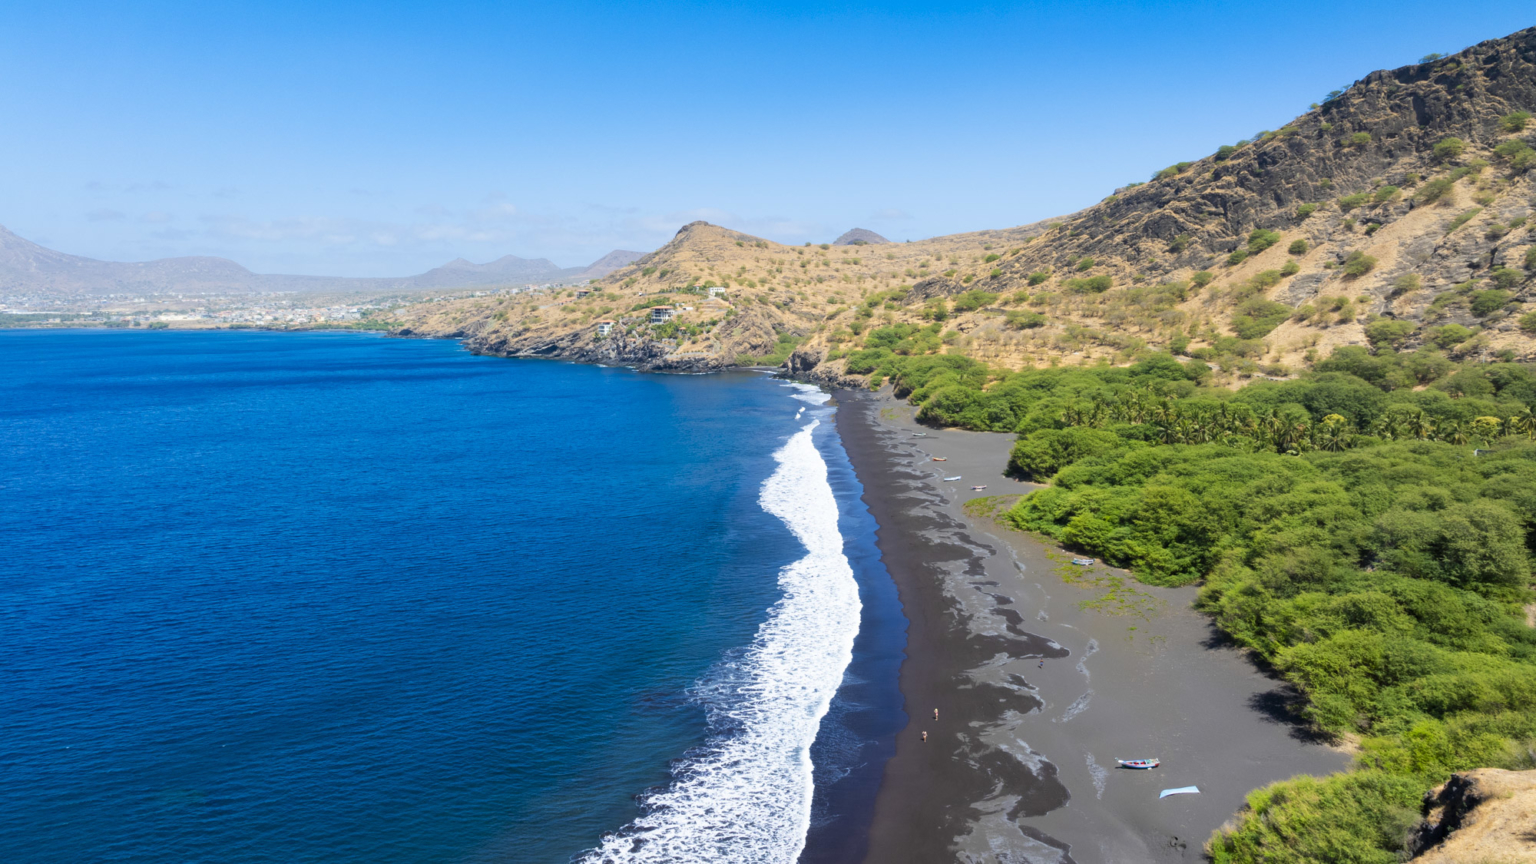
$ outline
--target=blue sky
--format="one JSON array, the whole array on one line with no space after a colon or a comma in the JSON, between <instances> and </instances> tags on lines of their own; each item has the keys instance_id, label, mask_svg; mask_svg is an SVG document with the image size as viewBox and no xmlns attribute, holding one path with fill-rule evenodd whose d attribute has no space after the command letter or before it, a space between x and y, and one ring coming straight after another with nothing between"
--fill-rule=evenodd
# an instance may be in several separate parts
<instances>
[{"instance_id":1,"label":"blue sky","mask_svg":"<svg viewBox=\"0 0 1536 864\"><path fill-rule=\"evenodd\" d=\"M582 265L615 248L653 250L688 221L701 218L783 242L826 241L856 225L898 240L1025 223L1077 209L1156 169L1285 122L1327 92L1378 68L1398 66L1536 24L1536 9L1527 3L1334 2L1321 3L541 3L67 3L13 4L0 19L0 226L61 251L120 261L193 254L227 256L259 272L392 276L420 272L459 255L480 262L508 253Z\"/></svg>"}]
</instances>

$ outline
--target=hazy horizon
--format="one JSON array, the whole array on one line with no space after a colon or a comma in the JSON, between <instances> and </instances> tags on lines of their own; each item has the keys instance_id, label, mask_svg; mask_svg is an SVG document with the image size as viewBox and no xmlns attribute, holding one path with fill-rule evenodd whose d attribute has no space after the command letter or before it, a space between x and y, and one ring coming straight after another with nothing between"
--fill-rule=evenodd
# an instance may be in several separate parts
<instances>
[{"instance_id":1,"label":"hazy horizon","mask_svg":"<svg viewBox=\"0 0 1536 864\"><path fill-rule=\"evenodd\" d=\"M0 32L0 93L12 118L0 140L9 169L0 176L0 223L22 237L66 253L122 262L195 254L229 258L258 273L383 277L420 273L457 257L483 263L509 254L580 267L617 248L649 252L696 218L788 243L826 242L857 225L897 241L1026 223L1081 208L1171 162L1192 158L1285 121L1372 70L1404 65L1431 51L1447 53L1536 24L1525 5L1498 1L1446 14L1442 5L1413 3L1306 4L1261 12L1237 4L1091 3L1024 8L895 4L826 7L807 4L517 7L222 6L67 4L13 10Z\"/></svg>"}]
</instances>

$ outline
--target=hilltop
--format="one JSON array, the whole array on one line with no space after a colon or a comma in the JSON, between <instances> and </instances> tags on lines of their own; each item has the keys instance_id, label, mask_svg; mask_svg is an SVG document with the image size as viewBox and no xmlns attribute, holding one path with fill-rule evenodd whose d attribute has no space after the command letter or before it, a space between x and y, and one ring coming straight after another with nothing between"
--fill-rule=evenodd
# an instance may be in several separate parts
<instances>
[{"instance_id":1,"label":"hilltop","mask_svg":"<svg viewBox=\"0 0 1536 864\"><path fill-rule=\"evenodd\" d=\"M659 369L715 369L751 358L778 362L793 343L792 369L827 381L863 381L847 368L847 354L867 346L872 330L902 326L899 353L961 353L1006 371L1057 363L1127 362L1146 349L1166 349L1211 361L1228 380L1287 373L1346 344L1409 350L1434 345L1456 357L1533 356L1534 318L1520 324L1536 264L1531 235L1536 97L1536 27L1432 61L1371 74L1281 127L1167 168L1076 213L1019 227L896 244L792 246L702 223L687 224L670 243L597 282L591 296L498 302L460 301L415 308L401 333L463 336L472 348L490 353L599 359ZM695 306L667 324L651 326L646 306ZM725 288L721 304L708 308L691 302L713 286ZM614 320L616 336L598 337L593 322Z\"/></svg>"}]
</instances>

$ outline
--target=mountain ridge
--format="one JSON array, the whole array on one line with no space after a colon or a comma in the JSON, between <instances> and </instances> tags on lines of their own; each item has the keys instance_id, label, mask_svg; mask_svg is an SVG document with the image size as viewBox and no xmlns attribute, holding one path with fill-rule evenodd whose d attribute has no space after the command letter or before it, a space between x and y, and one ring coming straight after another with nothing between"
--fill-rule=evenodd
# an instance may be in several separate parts
<instances>
[{"instance_id":1,"label":"mountain ridge","mask_svg":"<svg viewBox=\"0 0 1536 864\"><path fill-rule=\"evenodd\" d=\"M209 256L183 256L140 262L114 262L72 255L35 244L0 225L0 293L39 294L58 296L88 296L119 293L250 293L288 291L356 291L467 287L479 285L515 285L599 278L639 257L639 253L616 249L587 266L562 268L545 258L526 259L510 254L481 265L459 258L431 270L408 277L331 277L284 274L257 274L231 260Z\"/></svg>"}]
</instances>

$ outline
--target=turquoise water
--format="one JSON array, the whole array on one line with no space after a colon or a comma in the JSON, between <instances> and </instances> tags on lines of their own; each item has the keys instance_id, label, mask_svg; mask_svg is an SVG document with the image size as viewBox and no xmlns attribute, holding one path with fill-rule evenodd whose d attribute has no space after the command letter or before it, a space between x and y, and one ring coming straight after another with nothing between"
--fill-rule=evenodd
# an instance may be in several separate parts
<instances>
[{"instance_id":1,"label":"turquoise water","mask_svg":"<svg viewBox=\"0 0 1536 864\"><path fill-rule=\"evenodd\" d=\"M637 832L637 794L670 829L706 843L727 827L694 818L676 798L688 778L706 798L733 783L783 783L791 800L804 730L815 736L816 805L801 807L824 834L858 834L901 706L893 684L901 646L899 612L867 534L872 528L820 397L757 374L678 376L470 356L454 343L392 340L361 334L180 333L0 331L0 630L0 766L0 858L10 862L564 862L609 838L610 860L641 860L663 848ZM819 694L771 702L777 656L795 657L797 682L822 682ZM781 840L806 824L787 818L743 860L793 860ZM761 739L761 777L717 759L734 742ZM825 494L831 510L765 504L773 487L795 502ZM814 657L790 636L820 632Z\"/></svg>"}]
</instances>

